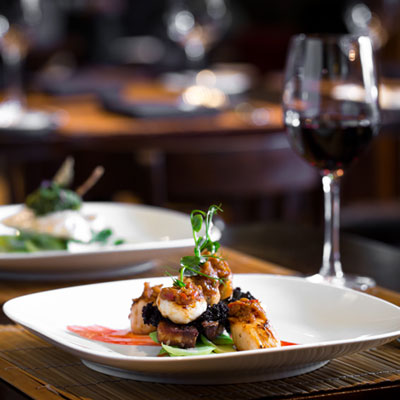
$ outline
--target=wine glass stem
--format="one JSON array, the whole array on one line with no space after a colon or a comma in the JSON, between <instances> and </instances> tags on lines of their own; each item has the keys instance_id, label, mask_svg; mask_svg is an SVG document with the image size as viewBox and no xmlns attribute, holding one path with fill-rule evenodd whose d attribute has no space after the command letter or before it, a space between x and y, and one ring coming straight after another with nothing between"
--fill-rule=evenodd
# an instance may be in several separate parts
<instances>
[{"instance_id":1,"label":"wine glass stem","mask_svg":"<svg viewBox=\"0 0 400 400\"><path fill-rule=\"evenodd\" d=\"M324 195L324 217L325 227L324 236L323 257L322 266L319 273L324 277L330 277L339 279L343 278L343 273L340 258L339 231L340 229L340 178L334 173L328 173L323 176L322 180Z\"/></svg>"}]
</instances>

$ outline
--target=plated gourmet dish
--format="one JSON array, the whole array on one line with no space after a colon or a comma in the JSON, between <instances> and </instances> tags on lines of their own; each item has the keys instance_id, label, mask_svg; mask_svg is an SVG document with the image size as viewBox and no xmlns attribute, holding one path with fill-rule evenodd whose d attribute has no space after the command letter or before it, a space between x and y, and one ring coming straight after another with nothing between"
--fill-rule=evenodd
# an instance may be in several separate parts
<instances>
[{"instance_id":1,"label":"plated gourmet dish","mask_svg":"<svg viewBox=\"0 0 400 400\"><path fill-rule=\"evenodd\" d=\"M52 180L43 181L39 188L27 196L25 202L17 213L9 216L1 221L3 226L14 229L12 234L0 236L0 252L33 252L47 250L68 250L72 246L82 246L98 243L107 243L112 234L111 229L107 228L99 215L86 215L81 212L84 194L99 180L104 171L102 167L97 167L83 184L75 190L69 189L74 176L74 158L68 157ZM122 243L121 240L114 244Z\"/></svg>"},{"instance_id":2,"label":"plated gourmet dish","mask_svg":"<svg viewBox=\"0 0 400 400\"><path fill-rule=\"evenodd\" d=\"M156 357L163 348L147 335L132 334L128 317L133 298L141 295L146 281L151 286L171 286L171 277L158 277L122 280L75 286L28 295L8 300L3 309L7 316L33 333L77 357L89 368L108 375L144 381L180 384L227 384L262 381L288 377L311 371L324 365L332 359L378 346L393 340L399 336L400 311L399 307L372 296L356 291L331 285L316 284L299 277L255 273L233 274L234 285L250 290L266 308L268 318L273 324L281 341L281 347L243 351L232 351L228 353L183 357ZM232 268L245 258L249 262L248 271L260 264L227 249L221 249L220 254L227 256ZM299 345L285 347L282 339L291 341ZM174 351L188 352L197 349L183 349L174 346ZM74 333L78 325L83 329L78 335ZM68 331L67 326L77 324ZM195 344L201 343L201 336Z\"/></svg>"},{"instance_id":3,"label":"plated gourmet dish","mask_svg":"<svg viewBox=\"0 0 400 400\"><path fill-rule=\"evenodd\" d=\"M259 301L249 293L233 287L232 274L228 263L219 253L219 243L211 239L210 232L214 214L222 209L218 206L212 205L207 212L195 209L190 216L195 245L193 255L181 257L178 277L171 276L171 286L155 285L151 286L148 282L144 283L143 293L133 300L129 314L130 330L125 333L100 327L69 327L69 330L92 339L121 344L136 344L141 345L152 344L151 340L161 345L160 355L178 356L207 354L278 347L284 344L278 339L266 314ZM204 225L204 235L199 234Z\"/></svg>"}]
</instances>

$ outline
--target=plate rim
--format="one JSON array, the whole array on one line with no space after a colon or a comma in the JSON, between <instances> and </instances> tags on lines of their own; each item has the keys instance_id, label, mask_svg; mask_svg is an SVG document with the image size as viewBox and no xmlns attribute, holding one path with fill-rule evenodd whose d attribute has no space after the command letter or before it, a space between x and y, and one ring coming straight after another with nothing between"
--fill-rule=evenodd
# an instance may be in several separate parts
<instances>
[{"instance_id":1,"label":"plate rim","mask_svg":"<svg viewBox=\"0 0 400 400\"><path fill-rule=\"evenodd\" d=\"M251 350L237 352L196 356L165 358L161 358L145 356L129 356L114 352L100 354L90 348L83 345L88 342L96 342L71 334L77 341L82 343L82 346L71 343L66 344L59 341L53 336L62 333L55 331L52 336L51 330L44 333L30 324L12 315L8 309L15 302L19 302L32 296L43 295L58 291L68 291L75 288L81 288L81 290L89 286L96 286L109 285L134 281L147 281L165 279L169 277L148 277L96 283L85 284L50 290L19 296L8 301L3 306L3 311L10 319L46 340L48 339L55 345L73 353L84 359L88 359L85 356L93 357L126 363L132 362L139 362L147 364L154 364L183 363L195 360L201 362L213 359L227 359L241 357L250 357L254 355L269 354L281 352L296 352L300 350L318 349L322 348L327 349L347 344L352 345L358 344L368 346L368 343L380 343L376 345L381 345L390 341L400 336L400 328L396 331L386 332L352 340L350 339L334 340L275 348ZM332 287L331 285L324 283L317 283L311 282L302 277L272 274L252 273L234 274L241 277L251 276L254 277L260 276L264 278L271 279L300 281L312 285ZM371 298L375 301L386 305L400 312L400 307L383 299L371 295L366 293L358 292L348 288L340 287L334 287L335 289L352 293L356 292L358 296ZM69 333L65 326L65 331L61 334Z\"/></svg>"}]
</instances>

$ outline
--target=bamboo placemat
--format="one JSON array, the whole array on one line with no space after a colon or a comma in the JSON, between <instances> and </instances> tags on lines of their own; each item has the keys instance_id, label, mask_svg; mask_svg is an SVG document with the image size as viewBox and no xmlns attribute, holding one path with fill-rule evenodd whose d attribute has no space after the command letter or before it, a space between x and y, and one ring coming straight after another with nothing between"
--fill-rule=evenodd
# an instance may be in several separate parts
<instances>
[{"instance_id":1,"label":"bamboo placemat","mask_svg":"<svg viewBox=\"0 0 400 400\"><path fill-rule=\"evenodd\" d=\"M130 400L149 400L172 399L176 400L205 399L221 400L232 399L255 399L298 395L319 394L331 394L341 390L373 386L382 383L400 382L400 349L393 343L348 356L333 360L325 366L313 372L295 377L249 384L238 384L210 386L194 385L178 385L141 382L117 378L96 372L84 366L79 359L34 336L21 327L13 325L0 325L0 377L34 399L107 400L111 399Z\"/></svg>"}]
</instances>

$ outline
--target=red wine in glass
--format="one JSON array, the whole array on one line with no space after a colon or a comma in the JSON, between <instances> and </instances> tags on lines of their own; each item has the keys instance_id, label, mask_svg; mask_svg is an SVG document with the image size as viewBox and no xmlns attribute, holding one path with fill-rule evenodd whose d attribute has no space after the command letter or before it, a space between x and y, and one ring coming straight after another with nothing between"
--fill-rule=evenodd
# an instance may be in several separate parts
<instances>
[{"instance_id":1,"label":"red wine in glass","mask_svg":"<svg viewBox=\"0 0 400 400\"><path fill-rule=\"evenodd\" d=\"M291 125L287 125L287 130L292 147L306 160L312 165L321 170L335 171L339 169L347 169L350 165L363 151L367 147L378 129L367 120L362 120L333 116L329 116L329 118L300 118L300 123L295 126Z\"/></svg>"}]
</instances>

